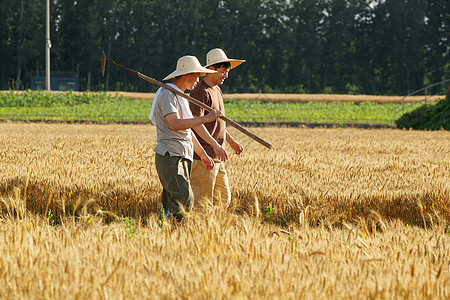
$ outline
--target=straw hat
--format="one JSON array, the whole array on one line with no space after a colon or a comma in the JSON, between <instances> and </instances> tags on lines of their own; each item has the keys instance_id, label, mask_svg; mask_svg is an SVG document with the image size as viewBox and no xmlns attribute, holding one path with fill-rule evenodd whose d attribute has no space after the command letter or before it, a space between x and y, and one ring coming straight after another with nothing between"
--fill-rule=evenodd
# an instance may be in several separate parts
<instances>
[{"instance_id":1,"label":"straw hat","mask_svg":"<svg viewBox=\"0 0 450 300\"><path fill-rule=\"evenodd\" d=\"M201 73L200 76L204 76L207 73L216 73L216 71L212 70L206 68L201 66L200 62L198 60L195 56L191 56L187 55L189 56L184 56L178 59L177 64L176 70L164 78L163 80L167 80L179 76L191 73Z\"/></svg>"},{"instance_id":2,"label":"straw hat","mask_svg":"<svg viewBox=\"0 0 450 300\"><path fill-rule=\"evenodd\" d=\"M242 63L246 61L245 60L233 59L228 58L223 50L219 48L217 48L210 50L207 54L206 59L207 63L206 67L219 63L226 62L230 62L231 66L231 70L232 69L236 67Z\"/></svg>"}]
</instances>

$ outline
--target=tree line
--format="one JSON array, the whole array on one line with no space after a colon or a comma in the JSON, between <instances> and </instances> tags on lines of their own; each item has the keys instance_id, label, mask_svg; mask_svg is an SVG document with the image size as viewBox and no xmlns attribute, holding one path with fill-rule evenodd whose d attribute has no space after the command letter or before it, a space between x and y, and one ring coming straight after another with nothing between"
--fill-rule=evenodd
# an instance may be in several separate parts
<instances>
[{"instance_id":1,"label":"tree line","mask_svg":"<svg viewBox=\"0 0 450 300\"><path fill-rule=\"evenodd\" d=\"M225 92L336 93L402 95L432 83L450 78L449 45L450 8L448 0L202 0L51 0L51 70L78 71L81 90L115 90L148 92L155 91L156 87L108 64L104 79L99 72L101 51L118 63L160 80L175 69L176 60L183 55L196 55L204 65L206 52L215 47L223 48L229 57L246 59L248 61L231 73L224 85ZM45 0L0 0L0 89L24 89L27 71L45 71L45 33L46 11Z\"/></svg>"}]
</instances>

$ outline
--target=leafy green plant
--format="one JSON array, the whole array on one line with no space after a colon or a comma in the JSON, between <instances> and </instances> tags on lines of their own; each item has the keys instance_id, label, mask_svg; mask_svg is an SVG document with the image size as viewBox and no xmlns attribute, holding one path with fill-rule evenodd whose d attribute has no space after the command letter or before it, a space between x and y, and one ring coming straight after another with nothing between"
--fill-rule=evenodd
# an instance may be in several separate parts
<instances>
[{"instance_id":1,"label":"leafy green plant","mask_svg":"<svg viewBox=\"0 0 450 300\"><path fill-rule=\"evenodd\" d=\"M273 207L271 202L269 202L269 205L263 208L262 213L263 217L262 218L262 223L272 223L276 225L284 227L287 226L289 220L291 216L289 214L285 214L282 210L277 210Z\"/></svg>"},{"instance_id":2,"label":"leafy green plant","mask_svg":"<svg viewBox=\"0 0 450 300\"><path fill-rule=\"evenodd\" d=\"M165 215L164 209L162 203L161 203L159 207L159 213L158 222L158 226L163 230L164 230L164 226L166 218Z\"/></svg>"},{"instance_id":3,"label":"leafy green plant","mask_svg":"<svg viewBox=\"0 0 450 300\"><path fill-rule=\"evenodd\" d=\"M120 221L125 224L125 227L127 231L129 238L133 238L135 235L137 231L136 222L135 220L129 217L122 217Z\"/></svg>"},{"instance_id":4,"label":"leafy green plant","mask_svg":"<svg viewBox=\"0 0 450 300\"><path fill-rule=\"evenodd\" d=\"M272 214L274 210L271 203L269 203L269 205L263 208L262 213L267 217L268 217Z\"/></svg>"},{"instance_id":5,"label":"leafy green plant","mask_svg":"<svg viewBox=\"0 0 450 300\"><path fill-rule=\"evenodd\" d=\"M72 106L108 100L112 98L104 93L84 93L76 94L71 92L65 93L50 93L43 91L38 91L28 90L21 93L11 92L0 93L0 107L44 107L67 106Z\"/></svg>"},{"instance_id":6,"label":"leafy green plant","mask_svg":"<svg viewBox=\"0 0 450 300\"><path fill-rule=\"evenodd\" d=\"M46 217L47 223L52 226L55 226L56 224L57 223L55 218L51 210L52 209L48 209Z\"/></svg>"},{"instance_id":7,"label":"leafy green plant","mask_svg":"<svg viewBox=\"0 0 450 300\"><path fill-rule=\"evenodd\" d=\"M450 130L450 89L446 97L446 98L434 103L425 105L418 108L408 113L406 113L396 121L397 127L402 128L425 129L437 130L442 129Z\"/></svg>"},{"instance_id":8,"label":"leafy green plant","mask_svg":"<svg viewBox=\"0 0 450 300\"><path fill-rule=\"evenodd\" d=\"M231 100L225 102L226 113L228 117L234 120L242 122L291 122L320 123L332 122L361 123L388 124L393 124L395 114L396 104L391 103L381 104L366 102L358 104L347 102L315 102L313 101L305 103L284 102L276 103L265 101L253 101Z\"/></svg>"}]
</instances>

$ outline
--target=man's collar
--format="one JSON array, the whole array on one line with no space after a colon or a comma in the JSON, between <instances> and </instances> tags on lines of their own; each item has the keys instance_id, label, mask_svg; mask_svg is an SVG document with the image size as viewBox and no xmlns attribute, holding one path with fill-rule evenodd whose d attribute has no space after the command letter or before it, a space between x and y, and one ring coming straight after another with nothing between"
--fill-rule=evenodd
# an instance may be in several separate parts
<instances>
[{"instance_id":1,"label":"man's collar","mask_svg":"<svg viewBox=\"0 0 450 300\"><path fill-rule=\"evenodd\" d=\"M216 87L215 86L208 83L205 79L206 78L205 76L202 80L208 87L212 88Z\"/></svg>"}]
</instances>

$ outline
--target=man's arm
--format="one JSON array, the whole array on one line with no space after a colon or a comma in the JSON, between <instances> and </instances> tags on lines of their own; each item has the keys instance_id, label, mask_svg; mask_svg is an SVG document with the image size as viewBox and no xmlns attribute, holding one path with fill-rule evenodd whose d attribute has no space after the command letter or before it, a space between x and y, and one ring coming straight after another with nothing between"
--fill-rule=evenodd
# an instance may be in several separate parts
<instances>
[{"instance_id":1,"label":"man's arm","mask_svg":"<svg viewBox=\"0 0 450 300\"><path fill-rule=\"evenodd\" d=\"M199 156L202 162L205 166L207 170L211 171L214 167L214 160L210 157L207 154L202 146L201 146L196 137L195 134L192 133L192 139L195 153Z\"/></svg>"},{"instance_id":2,"label":"man's arm","mask_svg":"<svg viewBox=\"0 0 450 300\"><path fill-rule=\"evenodd\" d=\"M226 134L226 140L234 151L235 151L236 154L241 154L244 150L243 146L234 140L232 136L227 131Z\"/></svg>"},{"instance_id":3,"label":"man's arm","mask_svg":"<svg viewBox=\"0 0 450 300\"><path fill-rule=\"evenodd\" d=\"M206 115L202 117L196 118L190 118L184 119L180 118L178 113L175 112L165 115L165 117L172 128L172 129L176 131L178 130L182 130L195 127L215 120L221 116L222 116L222 112L219 110L212 110Z\"/></svg>"},{"instance_id":4,"label":"man's arm","mask_svg":"<svg viewBox=\"0 0 450 300\"><path fill-rule=\"evenodd\" d=\"M227 154L225 150L211 135L208 131L203 125L198 125L200 126L193 127L193 128L198 135L205 141L210 145L211 145L219 160L222 161L226 161L228 158ZM202 117L197 117L200 118Z\"/></svg>"}]
</instances>

